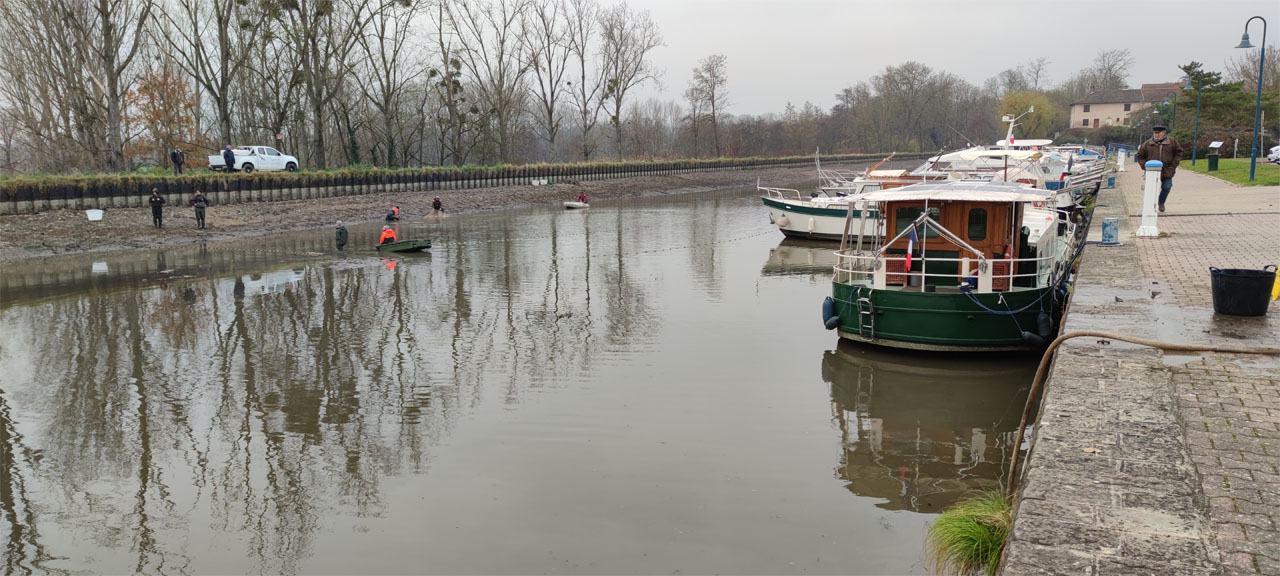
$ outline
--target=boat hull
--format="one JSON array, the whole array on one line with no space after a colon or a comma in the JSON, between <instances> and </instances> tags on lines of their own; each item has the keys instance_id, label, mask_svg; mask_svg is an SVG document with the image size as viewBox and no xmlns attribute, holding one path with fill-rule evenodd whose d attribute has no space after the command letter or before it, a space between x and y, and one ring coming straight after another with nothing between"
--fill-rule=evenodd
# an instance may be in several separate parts
<instances>
[{"instance_id":1,"label":"boat hull","mask_svg":"<svg viewBox=\"0 0 1280 576\"><path fill-rule=\"evenodd\" d=\"M966 294L955 292L919 292L912 290L875 290L867 286L834 282L832 291L839 322L836 328L842 338L874 345L923 350L972 351L1033 350L1043 348L1043 343L1026 341L1022 332L1036 333L1041 309L1056 319L1051 288L1031 289L998 293L972 294L984 306L996 311L1023 310L1011 316L993 313L983 309ZM863 303L862 308L871 314L860 314L858 302L862 297L870 301L870 307Z\"/></svg>"},{"instance_id":2,"label":"boat hull","mask_svg":"<svg viewBox=\"0 0 1280 576\"><path fill-rule=\"evenodd\" d=\"M567 201L563 203L565 209L581 209L590 208L588 203L573 201Z\"/></svg>"},{"instance_id":3,"label":"boat hull","mask_svg":"<svg viewBox=\"0 0 1280 576\"><path fill-rule=\"evenodd\" d=\"M770 220L786 237L818 240L839 241L844 230L845 221L848 215L848 206L843 204L832 206L814 206L804 202L780 200L774 198L762 197L762 202L768 211ZM874 221L869 213L866 235L872 237L876 230ZM854 218L859 218L862 211L854 210Z\"/></svg>"},{"instance_id":4,"label":"boat hull","mask_svg":"<svg viewBox=\"0 0 1280 576\"><path fill-rule=\"evenodd\" d=\"M430 239L408 239L377 246L378 253L407 253L422 252L432 247Z\"/></svg>"}]
</instances>

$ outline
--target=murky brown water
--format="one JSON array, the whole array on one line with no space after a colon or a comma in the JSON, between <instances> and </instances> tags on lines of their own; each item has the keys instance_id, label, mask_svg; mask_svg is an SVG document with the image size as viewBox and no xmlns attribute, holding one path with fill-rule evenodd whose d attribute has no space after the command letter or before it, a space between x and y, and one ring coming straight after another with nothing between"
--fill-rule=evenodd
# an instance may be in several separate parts
<instances>
[{"instance_id":1,"label":"murky brown water","mask_svg":"<svg viewBox=\"0 0 1280 576\"><path fill-rule=\"evenodd\" d=\"M437 241L430 253L387 259L353 248L372 244L378 226L356 228L346 254L334 253L329 231L202 247L8 265L0 282L0 515L6 572L179 573L923 573L922 537L933 514L971 488L995 487L1036 361L892 355L843 345L820 325L820 302L829 291L829 246L781 242L754 193L738 191L709 197L678 196L596 205L588 212L532 210L401 224L401 236L423 233Z\"/></svg>"}]
</instances>

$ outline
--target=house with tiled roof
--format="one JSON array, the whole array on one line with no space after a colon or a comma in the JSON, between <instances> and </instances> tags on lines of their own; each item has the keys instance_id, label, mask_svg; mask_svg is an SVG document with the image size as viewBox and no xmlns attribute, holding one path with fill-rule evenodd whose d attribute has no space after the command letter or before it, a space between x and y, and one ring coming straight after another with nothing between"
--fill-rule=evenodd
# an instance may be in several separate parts
<instances>
[{"instance_id":1,"label":"house with tiled roof","mask_svg":"<svg viewBox=\"0 0 1280 576\"><path fill-rule=\"evenodd\" d=\"M1104 90L1092 92L1071 104L1070 128L1095 128L1114 125L1131 125L1133 116L1151 107L1153 103L1160 102L1181 92L1182 84L1174 83L1161 83L1143 84L1141 88L1131 89Z\"/></svg>"}]
</instances>

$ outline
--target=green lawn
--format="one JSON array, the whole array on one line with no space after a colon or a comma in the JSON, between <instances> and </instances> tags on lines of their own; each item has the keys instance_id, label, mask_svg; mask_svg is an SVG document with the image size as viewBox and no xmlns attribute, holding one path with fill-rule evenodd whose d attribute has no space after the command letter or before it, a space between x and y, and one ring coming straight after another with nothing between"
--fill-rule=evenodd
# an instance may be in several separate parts
<instances>
[{"instance_id":1,"label":"green lawn","mask_svg":"<svg viewBox=\"0 0 1280 576\"><path fill-rule=\"evenodd\" d=\"M1234 183L1246 186L1274 185L1280 185L1280 165L1265 162L1263 158L1259 158L1256 166L1254 182L1248 182L1250 161L1248 158L1238 159L1220 159L1219 171L1208 173L1208 161L1204 158L1198 158L1195 166L1193 167L1189 158L1184 157L1183 161L1179 164L1179 169L1188 169L1199 173L1206 174Z\"/></svg>"}]
</instances>

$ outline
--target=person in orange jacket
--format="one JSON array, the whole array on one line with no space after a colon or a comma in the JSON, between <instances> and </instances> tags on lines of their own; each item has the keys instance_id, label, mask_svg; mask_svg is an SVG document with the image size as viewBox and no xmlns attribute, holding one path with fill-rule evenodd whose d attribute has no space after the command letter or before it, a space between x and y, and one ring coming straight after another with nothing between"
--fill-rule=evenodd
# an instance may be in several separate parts
<instances>
[{"instance_id":1,"label":"person in orange jacket","mask_svg":"<svg viewBox=\"0 0 1280 576\"><path fill-rule=\"evenodd\" d=\"M389 226L385 226L380 236L379 245L384 245L390 243L396 242L396 234Z\"/></svg>"}]
</instances>

